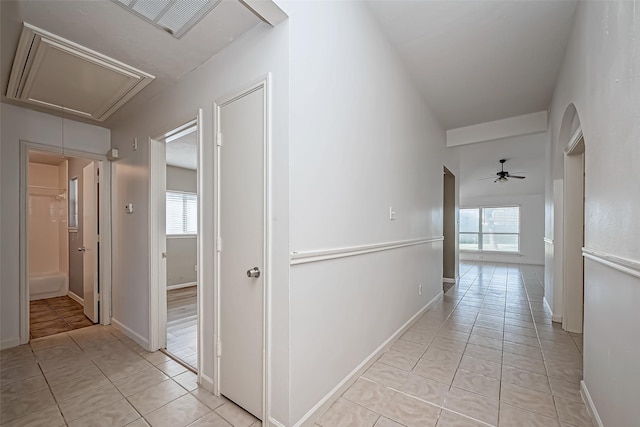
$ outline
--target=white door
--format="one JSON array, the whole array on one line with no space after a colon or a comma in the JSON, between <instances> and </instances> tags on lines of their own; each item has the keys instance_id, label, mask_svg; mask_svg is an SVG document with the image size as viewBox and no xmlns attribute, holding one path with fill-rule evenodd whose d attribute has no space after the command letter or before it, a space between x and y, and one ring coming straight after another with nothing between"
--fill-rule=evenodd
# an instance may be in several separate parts
<instances>
[{"instance_id":1,"label":"white door","mask_svg":"<svg viewBox=\"0 0 640 427\"><path fill-rule=\"evenodd\" d=\"M98 307L98 222L98 183L97 168L95 163L91 163L83 168L83 188L82 192L83 220L83 283L84 313L92 322L97 323L99 314Z\"/></svg>"},{"instance_id":2,"label":"white door","mask_svg":"<svg viewBox=\"0 0 640 427\"><path fill-rule=\"evenodd\" d=\"M218 107L219 130L222 138L222 144L219 150L219 204L220 214L219 235L222 239L220 257L220 341L221 345L220 372L220 392L228 398L258 418L262 419L263 383L263 293L264 289L265 197L264 183L265 165L265 89L262 87ZM256 271L251 275L259 277L248 277L251 270Z\"/></svg>"}]
</instances>

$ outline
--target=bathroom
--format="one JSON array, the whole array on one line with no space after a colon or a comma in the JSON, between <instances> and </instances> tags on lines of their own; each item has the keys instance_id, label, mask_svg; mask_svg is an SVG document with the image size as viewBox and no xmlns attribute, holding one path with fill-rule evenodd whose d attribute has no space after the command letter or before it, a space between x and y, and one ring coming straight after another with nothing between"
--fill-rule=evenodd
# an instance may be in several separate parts
<instances>
[{"instance_id":1,"label":"bathroom","mask_svg":"<svg viewBox=\"0 0 640 427\"><path fill-rule=\"evenodd\" d=\"M84 288L86 280L93 281L91 264L85 271L87 261L92 264L91 255L98 251L87 250L85 233L88 223L97 223L97 211L86 204L97 200L91 181L96 173L94 162L90 160L30 150L27 176L28 192L27 196L28 276L30 307L30 339L38 338L91 325L95 322L85 314Z\"/></svg>"}]
</instances>

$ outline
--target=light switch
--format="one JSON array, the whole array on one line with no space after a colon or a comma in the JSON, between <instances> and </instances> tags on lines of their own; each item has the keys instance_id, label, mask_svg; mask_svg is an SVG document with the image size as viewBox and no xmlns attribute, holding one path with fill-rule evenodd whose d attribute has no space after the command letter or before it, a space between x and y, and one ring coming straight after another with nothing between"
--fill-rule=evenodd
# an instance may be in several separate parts
<instances>
[{"instance_id":1,"label":"light switch","mask_svg":"<svg viewBox=\"0 0 640 427\"><path fill-rule=\"evenodd\" d=\"M129 213L133 213L133 205L132 203L128 203L125 207L126 212Z\"/></svg>"},{"instance_id":2,"label":"light switch","mask_svg":"<svg viewBox=\"0 0 640 427\"><path fill-rule=\"evenodd\" d=\"M389 209L389 219L391 220L395 220L396 218L396 212L394 211L392 206L390 206Z\"/></svg>"}]
</instances>

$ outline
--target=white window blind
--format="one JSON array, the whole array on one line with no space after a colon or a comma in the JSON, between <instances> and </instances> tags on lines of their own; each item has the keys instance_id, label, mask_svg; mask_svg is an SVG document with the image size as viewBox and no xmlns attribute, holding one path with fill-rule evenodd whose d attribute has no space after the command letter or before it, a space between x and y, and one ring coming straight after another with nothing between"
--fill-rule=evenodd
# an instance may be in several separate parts
<instances>
[{"instance_id":1,"label":"white window blind","mask_svg":"<svg viewBox=\"0 0 640 427\"><path fill-rule=\"evenodd\" d=\"M167 191L166 196L166 235L193 235L197 234L197 195L193 193L187 193Z\"/></svg>"}]
</instances>

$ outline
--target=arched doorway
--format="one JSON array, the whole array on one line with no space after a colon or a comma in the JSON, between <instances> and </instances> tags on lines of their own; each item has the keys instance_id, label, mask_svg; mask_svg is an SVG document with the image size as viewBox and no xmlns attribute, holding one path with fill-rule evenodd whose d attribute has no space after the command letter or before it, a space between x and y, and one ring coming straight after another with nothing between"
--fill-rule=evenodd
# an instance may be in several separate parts
<instances>
[{"instance_id":1,"label":"arched doorway","mask_svg":"<svg viewBox=\"0 0 640 427\"><path fill-rule=\"evenodd\" d=\"M564 263L563 269L564 283L564 305L563 328L568 331L581 333L583 329L584 305L584 261L581 250L584 246L584 171L585 149L584 140L581 129L578 128L565 152L564 159L564 219L563 223L564 233L563 257Z\"/></svg>"},{"instance_id":2,"label":"arched doorway","mask_svg":"<svg viewBox=\"0 0 640 427\"><path fill-rule=\"evenodd\" d=\"M562 179L561 196L555 199L562 204L558 208L554 235L559 244L556 250L556 277L560 280L554 280L554 287L560 285L561 304L562 308L562 326L566 331L581 333L583 329L584 307L584 265L582 251L585 239L585 143L579 116L572 103L566 110L559 137L559 141L567 141L563 151L557 158Z\"/></svg>"}]
</instances>

